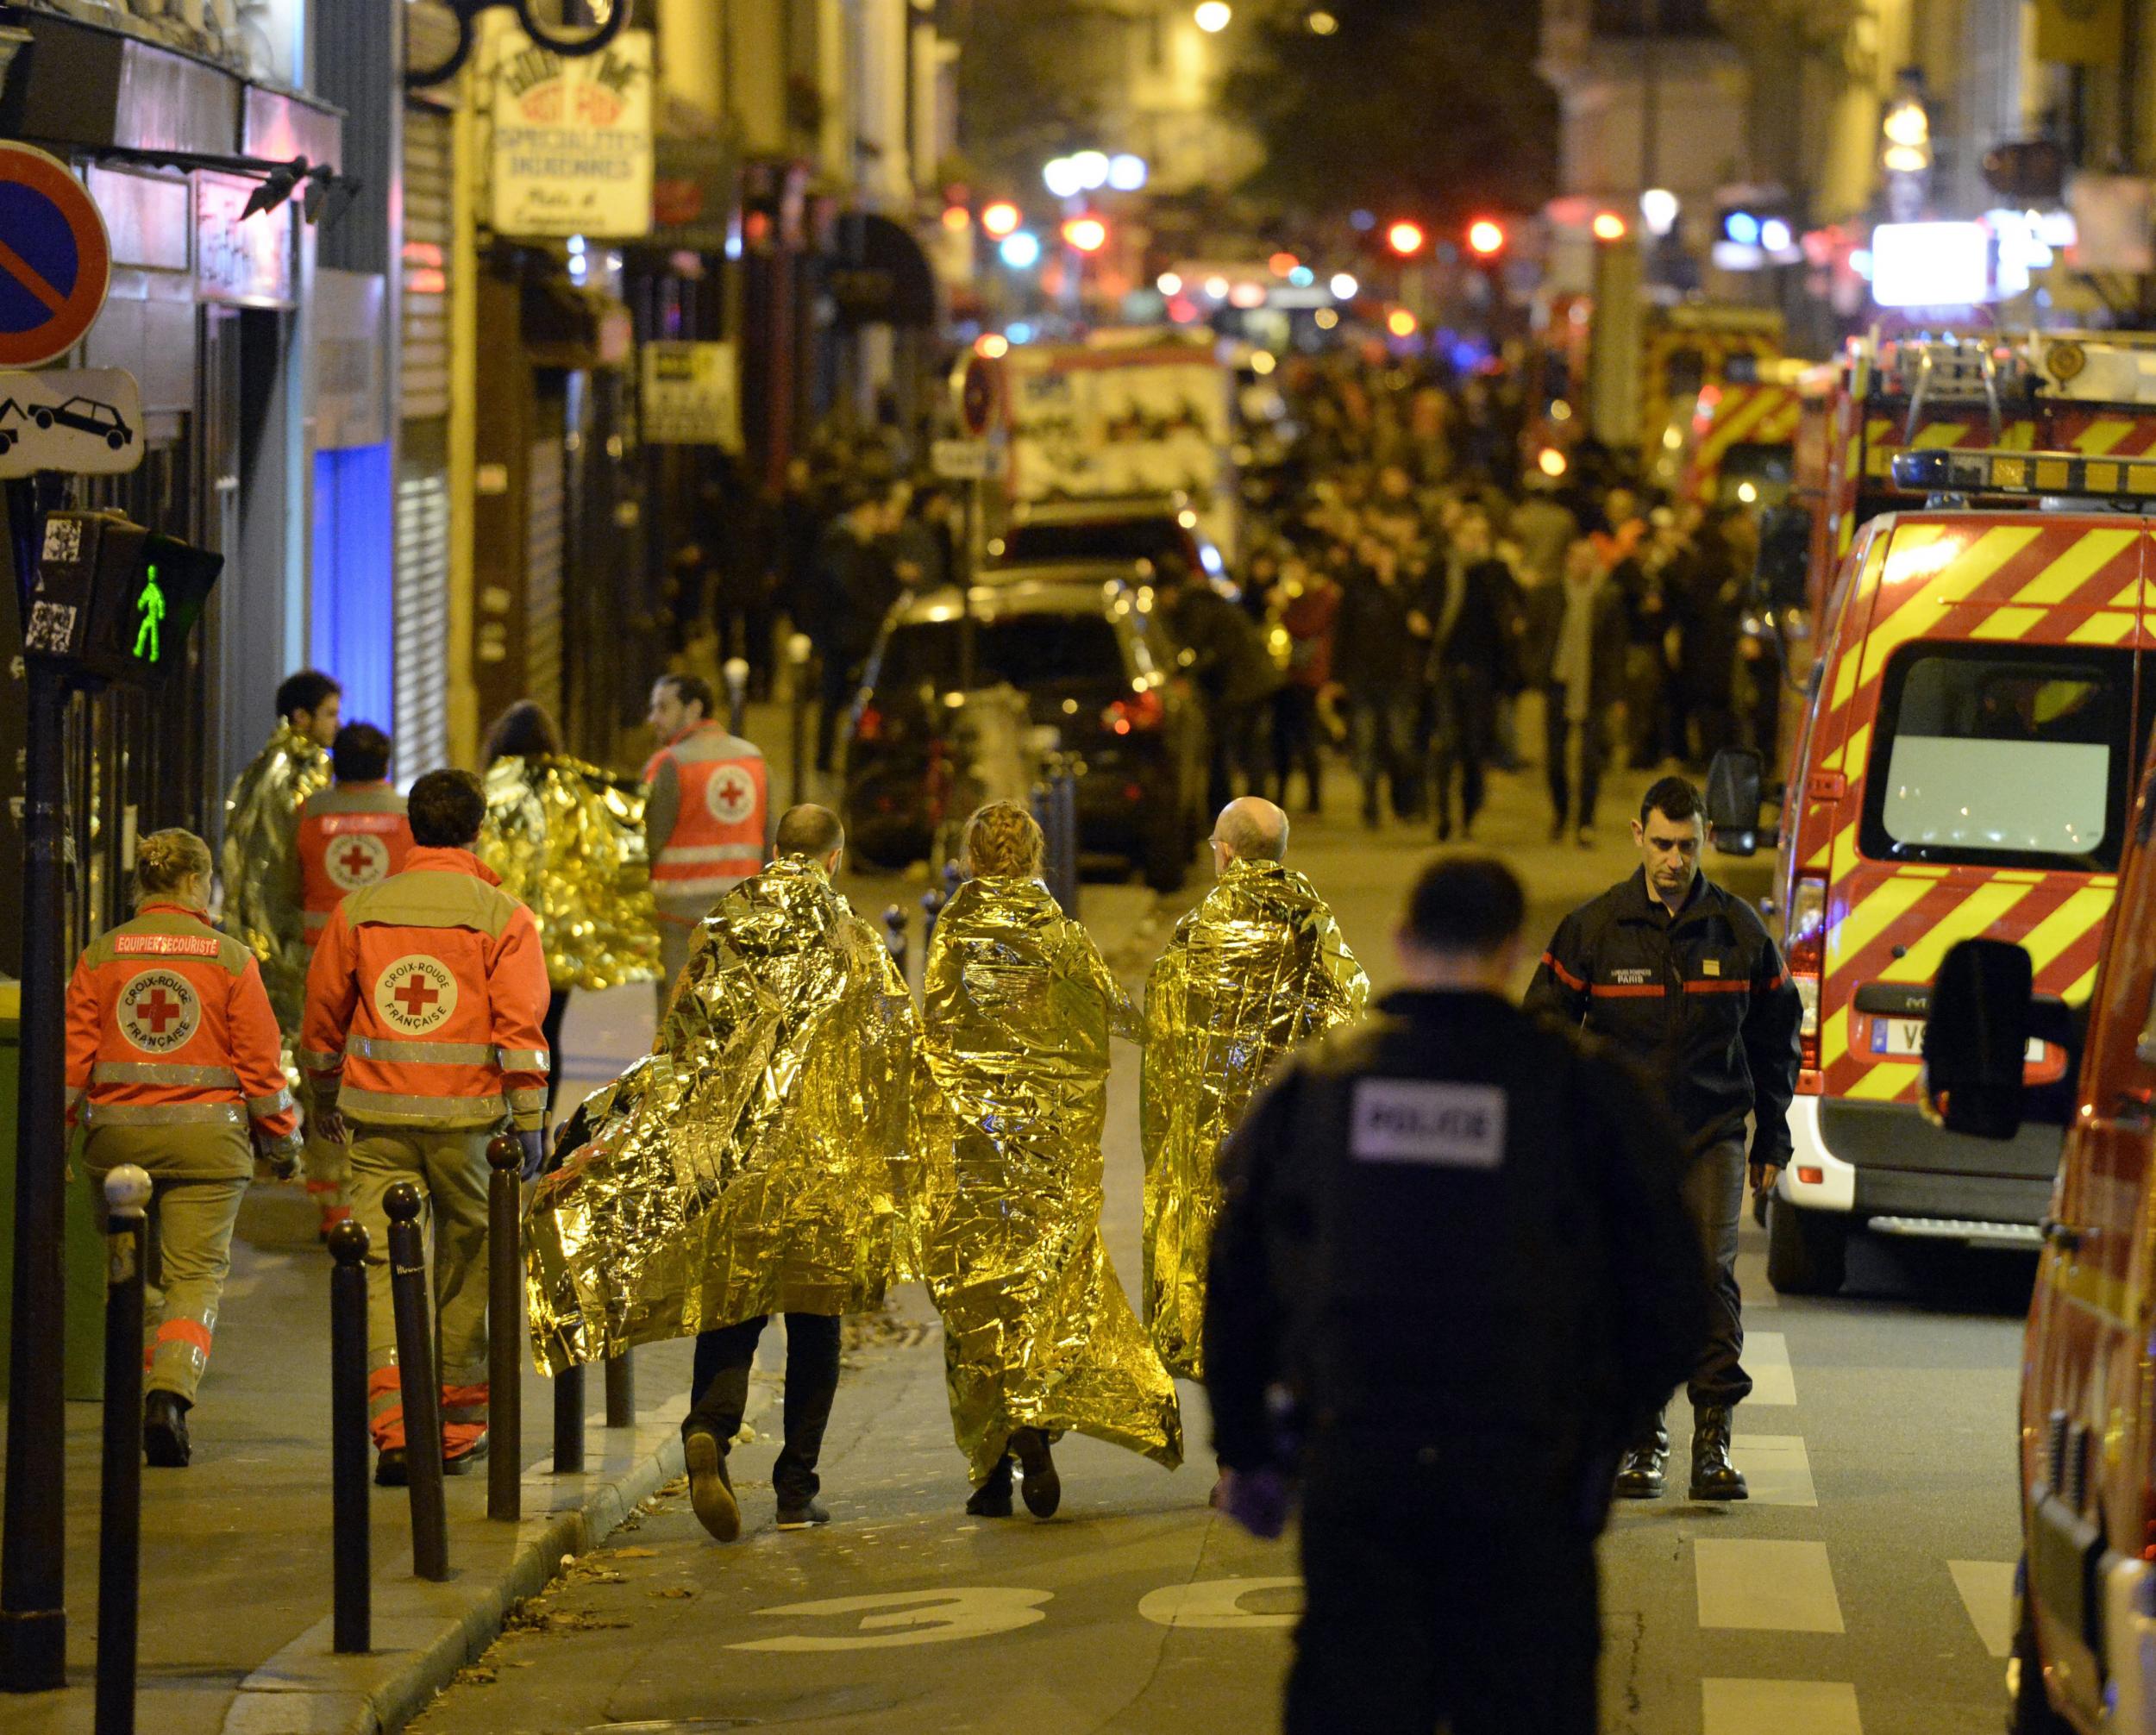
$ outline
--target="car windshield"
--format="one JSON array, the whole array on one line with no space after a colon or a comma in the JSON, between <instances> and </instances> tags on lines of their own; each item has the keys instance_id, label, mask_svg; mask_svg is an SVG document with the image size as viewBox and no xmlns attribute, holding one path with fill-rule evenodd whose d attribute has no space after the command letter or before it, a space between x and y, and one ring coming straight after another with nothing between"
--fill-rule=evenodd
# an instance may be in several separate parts
<instances>
[{"instance_id":1,"label":"car windshield","mask_svg":"<svg viewBox=\"0 0 2156 1735\"><path fill-rule=\"evenodd\" d=\"M1881 695L1877 739L1870 754L1862 840L1865 854L1884 859L2110 870L2118 863L2131 759L2133 654L2120 650L1920 642L1902 650L1890 665Z\"/></svg>"},{"instance_id":2,"label":"car windshield","mask_svg":"<svg viewBox=\"0 0 2156 1735\"><path fill-rule=\"evenodd\" d=\"M1016 526L1005 535L1004 563L1035 565L1096 560L1122 562L1157 559L1164 554L1187 555L1180 528L1170 519L1152 517L1030 523Z\"/></svg>"},{"instance_id":3,"label":"car windshield","mask_svg":"<svg viewBox=\"0 0 2156 1735\"><path fill-rule=\"evenodd\" d=\"M1042 612L975 623L978 684L1005 682L1031 696L1050 689L1113 687L1126 680L1121 648L1113 627L1102 617ZM875 685L878 694L897 696L931 684L939 691L955 689L959 683L962 622L954 619L901 624L891 632L882 655Z\"/></svg>"}]
</instances>

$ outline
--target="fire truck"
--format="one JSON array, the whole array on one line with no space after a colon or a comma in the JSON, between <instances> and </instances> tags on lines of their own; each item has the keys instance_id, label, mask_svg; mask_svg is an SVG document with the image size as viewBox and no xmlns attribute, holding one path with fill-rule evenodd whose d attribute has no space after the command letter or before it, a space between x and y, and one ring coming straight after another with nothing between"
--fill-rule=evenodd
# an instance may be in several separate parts
<instances>
[{"instance_id":1,"label":"fire truck","mask_svg":"<svg viewBox=\"0 0 2156 1735\"><path fill-rule=\"evenodd\" d=\"M2156 498L2156 462L2006 448L1938 446L1904 450L1890 472L1901 492L1923 506L1882 514L1858 529L1824 615L1821 651L1783 801L1776 877L1787 964L1804 1001L1800 1081L1789 1118L1795 1152L1768 1204L1769 1280L1785 1293L1830 1293L1840 1287L1851 1230L2034 1245L2050 1198L2059 1142L2037 1129L2001 1146L1984 1145L1929 1126L1919 1112L1918 1074L1932 980L1948 948L1974 936L2016 942L2033 959L2038 991L2071 1005L2088 999L2104 923L2116 892L2131 776L2156 710L2156 684L2142 680L2145 648L2156 644L2156 572L2143 573L2148 525L2109 508L2120 491L2145 484ZM1740 853L1756 811L1730 760L1713 777L1717 838ZM2028 1055L2032 1081L2064 1074L2065 1051L2046 1043ZM2109 445L2143 448L2129 419Z\"/></svg>"},{"instance_id":2,"label":"fire truck","mask_svg":"<svg viewBox=\"0 0 2156 1735\"><path fill-rule=\"evenodd\" d=\"M1796 442L1804 406L1800 382L1808 365L1782 359L1733 365L1726 376L1702 387L1693 404L1663 431L1660 450L1648 471L1654 482L1684 499L1705 506L1770 508L1784 503L1793 485Z\"/></svg>"}]
</instances>

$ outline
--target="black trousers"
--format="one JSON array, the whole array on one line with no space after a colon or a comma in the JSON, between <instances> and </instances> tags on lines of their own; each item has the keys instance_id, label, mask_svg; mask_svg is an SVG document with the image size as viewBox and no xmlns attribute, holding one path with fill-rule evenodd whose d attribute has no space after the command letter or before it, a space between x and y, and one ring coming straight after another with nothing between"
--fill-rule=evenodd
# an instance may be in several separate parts
<instances>
[{"instance_id":1,"label":"black trousers","mask_svg":"<svg viewBox=\"0 0 2156 1735\"><path fill-rule=\"evenodd\" d=\"M1496 692L1489 673L1476 667L1449 667L1441 669L1436 686L1435 725L1430 742L1431 786L1439 828L1448 830L1455 771L1458 773L1461 794L1460 817L1463 827L1470 827L1485 803L1485 767L1493 753L1496 717Z\"/></svg>"},{"instance_id":2,"label":"black trousers","mask_svg":"<svg viewBox=\"0 0 2156 1735\"><path fill-rule=\"evenodd\" d=\"M1315 1447L1304 1493L1301 1544L1306 1601L1287 1694L1284 1735L1431 1735L1440 1725L1455 1735L1595 1735L1596 1666L1601 1638L1593 1537L1564 1521L1562 1500L1492 1500L1480 1481L1463 1494L1457 1465L1422 1463L1413 1455L1357 1453L1343 1463Z\"/></svg>"},{"instance_id":3,"label":"black trousers","mask_svg":"<svg viewBox=\"0 0 2156 1735\"><path fill-rule=\"evenodd\" d=\"M1694 1406L1735 1406L1751 1394L1753 1383L1740 1365L1744 1336L1740 1293L1735 1272L1740 1216L1745 1204L1747 1169L1745 1146L1741 1139L1727 1139L1697 1156L1682 1189L1710 1266L1710 1331L1706 1346L1687 1387Z\"/></svg>"},{"instance_id":4,"label":"black trousers","mask_svg":"<svg viewBox=\"0 0 2156 1735\"><path fill-rule=\"evenodd\" d=\"M562 1069L561 1036L572 989L553 987L542 1024L542 1031L548 1045L548 1060L547 1110L550 1117L555 1106Z\"/></svg>"},{"instance_id":5,"label":"black trousers","mask_svg":"<svg viewBox=\"0 0 2156 1735\"><path fill-rule=\"evenodd\" d=\"M838 1317L788 1312L785 1317L787 1345L783 1405L783 1445L773 1471L773 1488L780 1502L812 1497L821 1487L816 1469L838 1381L842 1324ZM759 1317L699 1334L694 1350L691 1409L681 1427L684 1432L711 1431L726 1450L743 1424L753 1356L768 1316Z\"/></svg>"},{"instance_id":6,"label":"black trousers","mask_svg":"<svg viewBox=\"0 0 2156 1735\"><path fill-rule=\"evenodd\" d=\"M1316 691L1290 683L1283 686L1272 699L1272 767L1278 782L1278 802L1284 809L1288 804L1288 786L1292 774L1300 768L1307 783L1308 811L1321 812L1322 765L1319 739Z\"/></svg>"},{"instance_id":7,"label":"black trousers","mask_svg":"<svg viewBox=\"0 0 2156 1735\"><path fill-rule=\"evenodd\" d=\"M1583 829L1593 824L1602 772L1608 757L1608 725L1604 716L1591 711L1581 723L1573 725L1566 719L1566 686L1561 682L1545 686L1545 770L1556 825ZM1568 751L1576 730L1578 748L1578 778L1576 806Z\"/></svg>"}]
</instances>

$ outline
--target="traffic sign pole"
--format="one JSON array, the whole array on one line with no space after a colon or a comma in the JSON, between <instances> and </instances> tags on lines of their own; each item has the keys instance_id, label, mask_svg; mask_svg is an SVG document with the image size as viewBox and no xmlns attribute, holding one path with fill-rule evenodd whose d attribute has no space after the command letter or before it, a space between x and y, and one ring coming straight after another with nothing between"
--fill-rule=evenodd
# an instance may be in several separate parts
<instances>
[{"instance_id":1,"label":"traffic sign pole","mask_svg":"<svg viewBox=\"0 0 2156 1735\"><path fill-rule=\"evenodd\" d=\"M3 1525L0 1531L0 1689L20 1693L51 1690L65 1685L64 1529L65 1488L63 1246L66 1156L63 1024L66 958L62 891L65 785L61 752L66 673L47 658L26 658L28 693L24 832L22 1017ZM5 483L8 525L19 603L25 620L37 579L42 518L34 479Z\"/></svg>"}]
</instances>

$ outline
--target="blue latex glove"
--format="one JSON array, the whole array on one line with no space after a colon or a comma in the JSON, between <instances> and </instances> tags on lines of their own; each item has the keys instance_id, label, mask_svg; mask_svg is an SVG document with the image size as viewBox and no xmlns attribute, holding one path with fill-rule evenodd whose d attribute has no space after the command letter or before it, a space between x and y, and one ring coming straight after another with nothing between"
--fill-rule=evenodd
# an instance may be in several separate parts
<instances>
[{"instance_id":1,"label":"blue latex glove","mask_svg":"<svg viewBox=\"0 0 2156 1735\"><path fill-rule=\"evenodd\" d=\"M531 1181L539 1178L544 1167L545 1153L543 1133L539 1130L518 1131L517 1135L523 1152L522 1174L523 1181Z\"/></svg>"},{"instance_id":2,"label":"blue latex glove","mask_svg":"<svg viewBox=\"0 0 2156 1735\"><path fill-rule=\"evenodd\" d=\"M1286 1478L1276 1469L1266 1469L1251 1471L1223 1470L1221 1506L1235 1522L1260 1540L1274 1540L1282 1535L1293 1506L1293 1494Z\"/></svg>"}]
</instances>

